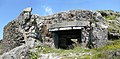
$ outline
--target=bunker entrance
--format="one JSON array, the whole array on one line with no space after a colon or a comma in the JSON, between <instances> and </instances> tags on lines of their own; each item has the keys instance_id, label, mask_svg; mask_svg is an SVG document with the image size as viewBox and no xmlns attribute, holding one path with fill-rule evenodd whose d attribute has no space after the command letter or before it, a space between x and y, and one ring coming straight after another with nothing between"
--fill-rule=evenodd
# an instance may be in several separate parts
<instances>
[{"instance_id":1,"label":"bunker entrance","mask_svg":"<svg viewBox=\"0 0 120 59\"><path fill-rule=\"evenodd\" d=\"M70 49L74 48L77 44L82 42L81 37L81 29L75 29L71 30L67 30L57 31L53 32L53 34L54 44L56 48L66 49Z\"/></svg>"}]
</instances>

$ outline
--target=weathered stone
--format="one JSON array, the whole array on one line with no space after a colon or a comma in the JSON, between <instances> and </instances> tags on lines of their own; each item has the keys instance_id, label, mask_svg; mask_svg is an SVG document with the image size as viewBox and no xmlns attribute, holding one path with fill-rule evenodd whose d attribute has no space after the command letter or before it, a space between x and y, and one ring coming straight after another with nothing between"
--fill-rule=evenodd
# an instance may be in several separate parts
<instances>
[{"instance_id":1,"label":"weathered stone","mask_svg":"<svg viewBox=\"0 0 120 59\"><path fill-rule=\"evenodd\" d=\"M24 31L25 29L25 31L29 29L29 27L25 27Z\"/></svg>"},{"instance_id":2,"label":"weathered stone","mask_svg":"<svg viewBox=\"0 0 120 59\"><path fill-rule=\"evenodd\" d=\"M31 12L32 10L32 8L30 7L23 10L23 11L27 12Z\"/></svg>"},{"instance_id":3,"label":"weathered stone","mask_svg":"<svg viewBox=\"0 0 120 59\"><path fill-rule=\"evenodd\" d=\"M107 39L108 35L107 29L101 28L97 27L99 28L93 28L92 35L92 41L95 46L93 47L99 47L103 46L107 43L108 37Z\"/></svg>"},{"instance_id":4,"label":"weathered stone","mask_svg":"<svg viewBox=\"0 0 120 59\"><path fill-rule=\"evenodd\" d=\"M4 27L4 32L3 39L4 37L2 44L2 46L5 46L3 47L2 48L3 51L1 52L7 52L12 49L15 48L15 47L20 45L20 42L17 40L22 39L21 37L23 37L23 36L21 32L20 32L18 28L19 28L19 24L17 20L16 22L15 20L9 23L9 24ZM25 38L23 38L23 39L24 39Z\"/></svg>"},{"instance_id":5,"label":"weathered stone","mask_svg":"<svg viewBox=\"0 0 120 59\"><path fill-rule=\"evenodd\" d=\"M0 59L28 59L27 54L29 50L26 45L22 45L13 49L8 52L7 52L0 56Z\"/></svg>"},{"instance_id":6,"label":"weathered stone","mask_svg":"<svg viewBox=\"0 0 120 59\"><path fill-rule=\"evenodd\" d=\"M5 26L4 31L3 46L5 46L4 51L4 52L9 51L17 46L18 46L22 44L18 41L24 42L25 41L24 45L27 42L29 42L31 47L34 47L31 45L37 44L33 41L38 40L38 42L43 44L44 46L45 42L44 44L43 40L45 41L49 40L45 37L49 37L47 38L52 39L54 40L52 36L51 32L48 31L49 28L51 28L51 26L56 25L52 28L57 27L59 27L74 26L70 28L79 29L80 29L81 32L83 28L84 29L86 30L82 32L85 33L86 31L86 35L83 35L86 37L82 37L86 40L84 40L86 45L97 45L99 47L105 45L105 43L107 40L107 27L105 23L104 24L104 19L100 13L99 12L95 12L87 10L74 10L63 12L57 13L53 15L45 16L41 16L33 14L31 14L32 8L27 8L23 10L23 11L17 19L11 22L7 25ZM80 40L83 38L77 37L78 41L81 42ZM62 25L60 26L55 24L62 24ZM67 37L66 34L65 37ZM75 37L74 34L73 37ZM90 39L89 39L90 37L92 38ZM53 44L49 45L52 46L52 45ZM79 36L81 33L80 31L80 33ZM61 23L65 23L63 24ZM70 37L72 37L71 35ZM81 27L78 27L79 26ZM93 39L92 37L93 36Z\"/></svg>"}]
</instances>

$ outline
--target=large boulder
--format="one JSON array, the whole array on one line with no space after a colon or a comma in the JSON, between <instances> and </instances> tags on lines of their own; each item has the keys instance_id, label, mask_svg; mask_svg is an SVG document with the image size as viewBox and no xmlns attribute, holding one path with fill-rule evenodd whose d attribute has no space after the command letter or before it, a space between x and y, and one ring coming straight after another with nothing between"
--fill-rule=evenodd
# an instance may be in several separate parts
<instances>
[{"instance_id":1,"label":"large boulder","mask_svg":"<svg viewBox=\"0 0 120 59\"><path fill-rule=\"evenodd\" d=\"M27 46L26 45L22 45L13 49L8 52L7 52L2 55L0 55L0 59L28 59L28 56L27 55L29 50Z\"/></svg>"}]
</instances>

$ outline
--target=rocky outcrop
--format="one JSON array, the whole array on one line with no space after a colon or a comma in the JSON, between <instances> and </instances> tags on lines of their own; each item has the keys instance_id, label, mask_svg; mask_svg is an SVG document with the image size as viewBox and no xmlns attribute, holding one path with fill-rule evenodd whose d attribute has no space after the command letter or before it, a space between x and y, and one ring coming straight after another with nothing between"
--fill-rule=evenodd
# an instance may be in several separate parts
<instances>
[{"instance_id":1,"label":"rocky outcrop","mask_svg":"<svg viewBox=\"0 0 120 59\"><path fill-rule=\"evenodd\" d=\"M105 21L109 24L108 28L109 34L108 32L109 37L108 35L109 40L113 40L118 39L120 38L120 12L116 12L111 10L101 10L97 11L100 12L102 16L106 19Z\"/></svg>"},{"instance_id":2,"label":"rocky outcrop","mask_svg":"<svg viewBox=\"0 0 120 59\"><path fill-rule=\"evenodd\" d=\"M120 16L114 20L110 21L109 22L110 25L108 29L109 29L109 39L111 40L116 39L120 39L120 28L119 30L120 26Z\"/></svg>"},{"instance_id":3,"label":"rocky outcrop","mask_svg":"<svg viewBox=\"0 0 120 59\"><path fill-rule=\"evenodd\" d=\"M20 24L19 28L21 31L21 33L23 33L25 44L29 46L31 48L35 45L35 41L37 41L37 40L42 42L42 39L41 34L37 25L37 24L36 20L38 16L36 15L31 15L32 8L27 8L23 10L23 13L20 13L24 16L21 16L21 18L19 22Z\"/></svg>"},{"instance_id":4,"label":"rocky outcrop","mask_svg":"<svg viewBox=\"0 0 120 59\"><path fill-rule=\"evenodd\" d=\"M0 56L0 59L28 59L28 56L27 55L29 50L27 46L26 45L22 45L13 49L8 52L7 52Z\"/></svg>"},{"instance_id":5,"label":"rocky outcrop","mask_svg":"<svg viewBox=\"0 0 120 59\"><path fill-rule=\"evenodd\" d=\"M31 14L32 8L27 8L23 10L23 11L18 18L14 20L7 24L4 28L4 33L3 37L4 35L2 42L2 46L5 46L1 49L3 49L3 52L7 52L16 47L22 45L26 43L27 45L32 46L36 44L33 42L37 41L36 42L41 40L40 34L39 30L37 26L36 19L37 15L33 15Z\"/></svg>"},{"instance_id":6,"label":"rocky outcrop","mask_svg":"<svg viewBox=\"0 0 120 59\"><path fill-rule=\"evenodd\" d=\"M32 10L32 8L27 8L25 9L24 9L22 13L19 16L19 17L7 24L4 28L4 34L2 45L4 46L3 48L3 52L7 52L16 47L25 44L31 48L38 44L41 45L47 45L51 46L52 42L53 42L52 40L52 36L50 32L48 30L51 26L52 25L57 23L77 21L88 21L90 22L90 26L88 27L91 27L85 30L94 34L92 35L87 35L94 38L90 40L88 46L93 47L95 46L98 47L105 45L105 44L107 40L107 26L108 26L105 21L105 20L99 12L95 12L87 10L73 10L57 13L52 15L44 16L40 16L35 14L31 14ZM89 29L94 29L94 31L90 31Z\"/></svg>"},{"instance_id":7,"label":"rocky outcrop","mask_svg":"<svg viewBox=\"0 0 120 59\"><path fill-rule=\"evenodd\" d=\"M23 40L24 38L22 34L19 30L19 22L15 20L13 20L13 21L7 24L4 28L4 32L3 36L2 45L5 47L2 47L4 53L6 51L7 52L12 49L16 47L16 46L20 46L21 45L20 40Z\"/></svg>"}]
</instances>

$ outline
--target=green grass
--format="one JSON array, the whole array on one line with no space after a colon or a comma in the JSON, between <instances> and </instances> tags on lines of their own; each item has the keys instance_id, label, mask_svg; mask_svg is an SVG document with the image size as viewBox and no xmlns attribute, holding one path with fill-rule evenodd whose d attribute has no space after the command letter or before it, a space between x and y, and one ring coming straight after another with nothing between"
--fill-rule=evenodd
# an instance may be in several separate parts
<instances>
[{"instance_id":1,"label":"green grass","mask_svg":"<svg viewBox=\"0 0 120 59\"><path fill-rule=\"evenodd\" d=\"M98 59L99 58L104 59L108 59L109 51L116 51L114 50L120 49L120 40L115 40L115 41L108 45L100 48L98 48L92 49L95 51L93 56L91 57L94 59ZM116 57L115 56L115 58L116 58Z\"/></svg>"},{"instance_id":2,"label":"green grass","mask_svg":"<svg viewBox=\"0 0 120 59\"><path fill-rule=\"evenodd\" d=\"M51 48L47 46L42 46L44 47L40 46L36 47L37 48L36 52L30 54L31 58L32 59L37 59L38 57L42 57L38 54L43 53L41 54L55 53L55 55L62 56L64 57L60 59L76 59L74 58L79 59L108 59L109 55L110 55L109 52L110 51L117 51L115 50L120 49L120 40L116 40L112 42L105 46L100 48L88 49L83 48L79 47L76 47L73 49L66 50L60 49ZM91 53L92 55L87 54L82 56L78 55L81 53ZM70 55L72 52L73 55L72 56ZM115 58L120 58L118 57L112 57Z\"/></svg>"},{"instance_id":3,"label":"green grass","mask_svg":"<svg viewBox=\"0 0 120 59\"><path fill-rule=\"evenodd\" d=\"M118 17L114 15L108 15L110 16L106 16L105 19L108 20L114 20Z\"/></svg>"},{"instance_id":4,"label":"green grass","mask_svg":"<svg viewBox=\"0 0 120 59\"><path fill-rule=\"evenodd\" d=\"M115 45L113 42L113 44L105 46L100 48L99 48L94 49L98 51L109 50L113 50L120 49L120 42L119 44L115 43Z\"/></svg>"}]
</instances>

